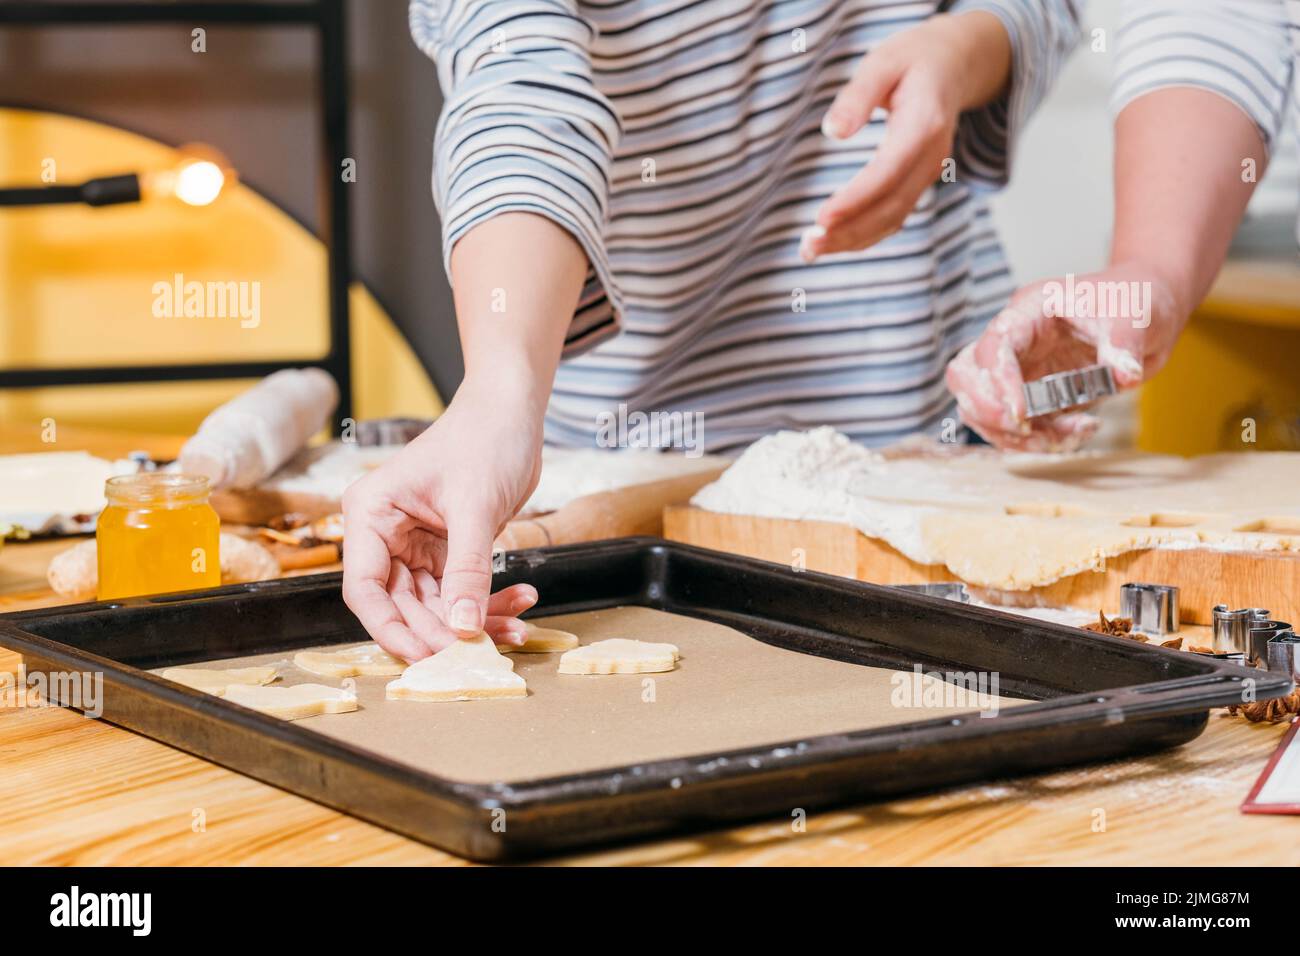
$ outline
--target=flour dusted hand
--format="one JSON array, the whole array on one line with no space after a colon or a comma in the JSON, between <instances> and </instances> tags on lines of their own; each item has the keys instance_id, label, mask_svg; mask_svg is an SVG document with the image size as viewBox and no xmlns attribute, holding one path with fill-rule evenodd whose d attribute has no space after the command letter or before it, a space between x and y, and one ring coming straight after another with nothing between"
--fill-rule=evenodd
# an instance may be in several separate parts
<instances>
[{"instance_id":1,"label":"flour dusted hand","mask_svg":"<svg viewBox=\"0 0 1300 956\"><path fill-rule=\"evenodd\" d=\"M1098 420L1088 412L1070 411L1027 420L1023 392L1024 383L1054 373L1096 364L1109 366L1120 389L1136 387L1164 366L1187 319L1187 309L1179 304L1166 283L1142 268L1119 267L1092 274L1034 283L1017 291L1009 305L990 322L979 339L965 347L948 366L945 380L956 398L962 420L992 444L1005 449L1041 452L1073 451L1096 431Z\"/></svg>"}]
</instances>

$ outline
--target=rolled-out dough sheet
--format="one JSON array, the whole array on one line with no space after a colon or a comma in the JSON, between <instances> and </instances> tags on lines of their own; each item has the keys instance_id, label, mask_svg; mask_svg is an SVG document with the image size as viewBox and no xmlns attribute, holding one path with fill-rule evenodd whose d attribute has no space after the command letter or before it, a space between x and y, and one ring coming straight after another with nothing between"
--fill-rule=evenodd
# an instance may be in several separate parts
<instances>
[{"instance_id":1,"label":"rolled-out dough sheet","mask_svg":"<svg viewBox=\"0 0 1300 956\"><path fill-rule=\"evenodd\" d=\"M896 707L891 701L896 671L828 660L766 645L724 625L639 607L626 607L532 620L577 634L583 643L619 637L675 644L682 658L673 672L580 678L557 674L557 655L512 655L516 670L528 682L527 698L499 704L476 702L417 703L385 700L386 677L355 677L360 709L344 718L308 717L295 724L450 779L470 783L515 782L750 747L781 744L820 735L870 729L977 712L978 707ZM290 652L203 664L225 667L274 664L284 685L315 682L320 678L292 667ZM1000 709L1030 702L997 697Z\"/></svg>"},{"instance_id":2,"label":"rolled-out dough sheet","mask_svg":"<svg viewBox=\"0 0 1300 956\"><path fill-rule=\"evenodd\" d=\"M1188 459L1140 453L1098 454L1005 454L985 449L893 456L865 449L827 426L807 432L780 432L757 441L716 481L695 493L692 505L721 513L829 521L851 525L870 537L881 539L917 563L943 565L969 584L1001 590L1029 590L1084 571L1104 570L1106 559L1134 550L1204 548L1228 551L1300 551L1300 453L1274 452L1225 453Z\"/></svg>"}]
</instances>

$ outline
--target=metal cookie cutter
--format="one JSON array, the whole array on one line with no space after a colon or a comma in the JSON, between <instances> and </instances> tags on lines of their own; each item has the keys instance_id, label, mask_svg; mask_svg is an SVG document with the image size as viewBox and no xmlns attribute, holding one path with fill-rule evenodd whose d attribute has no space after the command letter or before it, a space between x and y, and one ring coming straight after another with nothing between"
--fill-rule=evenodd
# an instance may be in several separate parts
<instances>
[{"instance_id":1,"label":"metal cookie cutter","mask_svg":"<svg viewBox=\"0 0 1300 956\"><path fill-rule=\"evenodd\" d=\"M1253 623L1250 629L1249 638L1248 662L1260 667L1266 667L1268 658L1269 646L1275 638L1291 633L1292 629L1290 624L1286 622L1267 619L1260 619Z\"/></svg>"},{"instance_id":2,"label":"metal cookie cutter","mask_svg":"<svg viewBox=\"0 0 1300 956\"><path fill-rule=\"evenodd\" d=\"M1261 608L1247 608L1231 610L1225 605L1220 604L1213 607L1213 649L1216 655L1240 655L1243 662L1251 649L1251 630L1262 622L1268 622L1269 611Z\"/></svg>"},{"instance_id":3,"label":"metal cookie cutter","mask_svg":"<svg viewBox=\"0 0 1300 956\"><path fill-rule=\"evenodd\" d=\"M1179 615L1178 588L1174 586L1140 583L1127 583L1121 586L1120 599L1120 616L1130 618L1132 630L1144 634L1159 637L1178 631Z\"/></svg>"},{"instance_id":4,"label":"metal cookie cutter","mask_svg":"<svg viewBox=\"0 0 1300 956\"><path fill-rule=\"evenodd\" d=\"M1093 365L1069 371L1052 374L1023 384L1027 418L1032 418L1088 404L1099 399L1115 394L1117 390L1111 368L1103 365Z\"/></svg>"},{"instance_id":5,"label":"metal cookie cutter","mask_svg":"<svg viewBox=\"0 0 1300 956\"><path fill-rule=\"evenodd\" d=\"M1293 682L1300 683L1300 639L1290 627L1278 632L1267 642L1265 659L1268 671L1282 673L1290 677Z\"/></svg>"},{"instance_id":6,"label":"metal cookie cutter","mask_svg":"<svg viewBox=\"0 0 1300 956\"><path fill-rule=\"evenodd\" d=\"M1295 681L1300 673L1300 641L1289 623L1270 619L1268 610L1260 608L1230 610L1224 605L1218 605L1213 609L1214 629L1214 650L1216 655L1242 658L1244 662L1275 672L1284 673Z\"/></svg>"}]
</instances>

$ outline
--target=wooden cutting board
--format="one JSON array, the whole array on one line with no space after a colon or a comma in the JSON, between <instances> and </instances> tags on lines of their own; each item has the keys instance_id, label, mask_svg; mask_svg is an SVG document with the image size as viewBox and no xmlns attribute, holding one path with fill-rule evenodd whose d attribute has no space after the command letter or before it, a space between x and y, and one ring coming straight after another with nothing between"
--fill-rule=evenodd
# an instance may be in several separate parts
<instances>
[{"instance_id":1,"label":"wooden cutting board","mask_svg":"<svg viewBox=\"0 0 1300 956\"><path fill-rule=\"evenodd\" d=\"M975 591L980 597L1002 605L1068 607L1118 613L1120 585L1130 582L1171 584L1180 588L1180 609L1183 623L1212 624L1211 608L1220 602L1233 607L1265 607L1278 619L1300 624L1300 554L1293 552L1230 552L1202 549L1151 549L1131 552L1108 559L1104 570L1083 572L1028 591ZM945 566L916 563L882 540L871 538L848 525L827 522L722 514L683 505L667 507L664 517L664 536L672 540L786 564L882 584L899 584L957 580Z\"/></svg>"}]
</instances>

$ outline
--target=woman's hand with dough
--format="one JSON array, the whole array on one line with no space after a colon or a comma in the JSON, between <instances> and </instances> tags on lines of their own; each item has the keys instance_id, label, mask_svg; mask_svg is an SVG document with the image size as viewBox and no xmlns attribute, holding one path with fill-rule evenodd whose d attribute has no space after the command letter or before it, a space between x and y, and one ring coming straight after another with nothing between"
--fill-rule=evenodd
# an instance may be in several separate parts
<instances>
[{"instance_id":1,"label":"woman's hand with dough","mask_svg":"<svg viewBox=\"0 0 1300 956\"><path fill-rule=\"evenodd\" d=\"M958 403L962 420L992 444L1005 449L1028 451L1062 451L1076 448L1096 431L1098 419L1088 412L1074 411L1027 419L1022 385L1049 374L1096 364L1109 366L1120 389L1136 387L1165 365L1189 312L1153 270L1140 266L1114 266L1101 272L1034 283L1017 291L1008 306L992 320L978 339L964 348L946 369L946 381Z\"/></svg>"},{"instance_id":2,"label":"woman's hand with dough","mask_svg":"<svg viewBox=\"0 0 1300 956\"><path fill-rule=\"evenodd\" d=\"M466 374L448 409L430 428L386 464L350 487L345 495L344 599L373 638L388 651L411 662L484 630L499 644L522 644L526 629L516 617L539 599L531 585L516 585L490 596L493 545L497 535L526 502L540 476L543 417L565 336L586 274L587 256L568 231L537 214L508 212L488 219L467 232L453 247L451 261L456 309Z\"/></svg>"},{"instance_id":3,"label":"woman's hand with dough","mask_svg":"<svg viewBox=\"0 0 1300 956\"><path fill-rule=\"evenodd\" d=\"M484 629L498 643L521 644L526 636L518 615L536 603L539 595L531 585L517 584L490 596L493 540L534 490L540 471L541 426L528 427L537 416L520 412L508 382L482 383L467 377L444 415L390 461L350 486L344 496L344 600L374 639L389 652L413 662Z\"/></svg>"}]
</instances>

